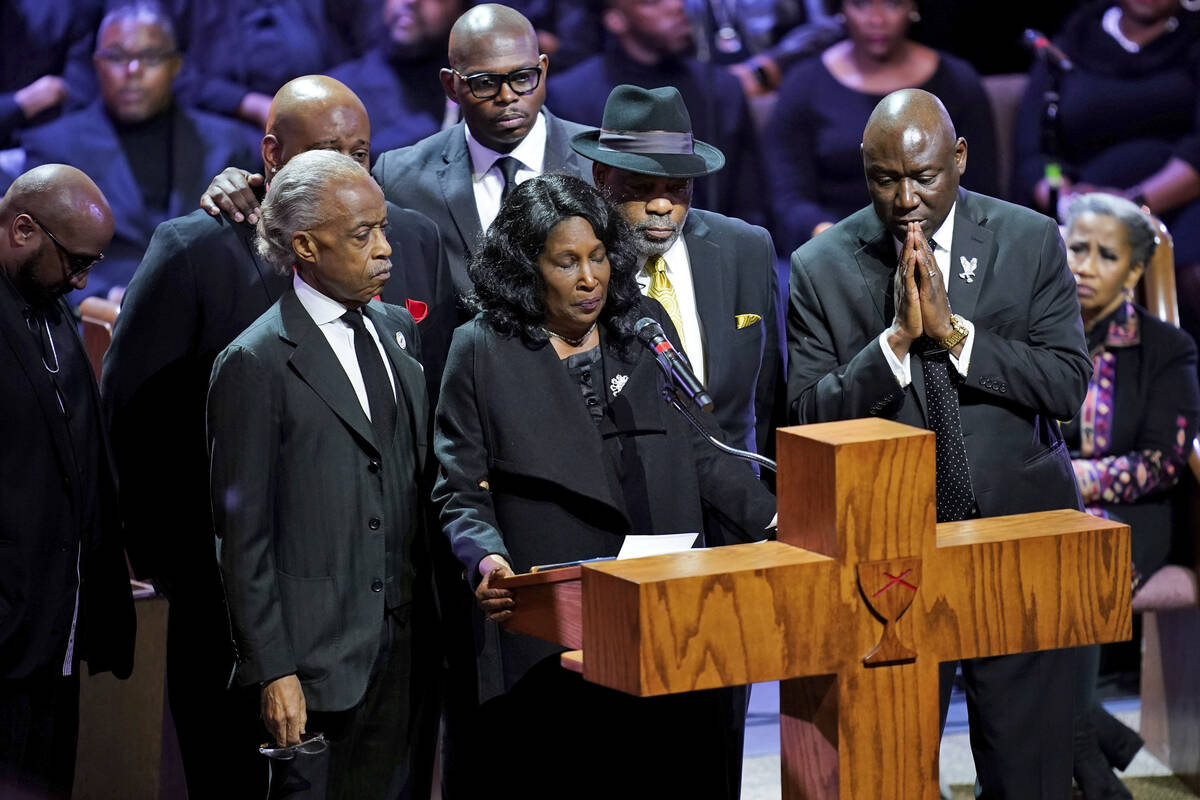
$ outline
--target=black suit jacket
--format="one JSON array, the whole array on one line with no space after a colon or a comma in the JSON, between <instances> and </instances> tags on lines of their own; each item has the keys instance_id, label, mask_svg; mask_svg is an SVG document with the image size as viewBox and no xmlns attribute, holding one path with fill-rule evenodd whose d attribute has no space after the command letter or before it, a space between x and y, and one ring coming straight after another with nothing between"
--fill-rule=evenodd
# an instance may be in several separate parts
<instances>
[{"instance_id":1,"label":"black suit jacket","mask_svg":"<svg viewBox=\"0 0 1200 800\"><path fill-rule=\"evenodd\" d=\"M415 209L434 221L441 233L455 287L463 295L473 288L467 274L467 264L482 232L472 184L470 156L465 137L465 123L460 123L408 147L383 153L373 167L372 174L382 187L387 200L405 208ZM544 169L546 173L558 171L576 175L591 183L592 163L570 149L569 139L588 128L562 120L542 109L548 127Z\"/></svg>"},{"instance_id":2,"label":"black suit jacket","mask_svg":"<svg viewBox=\"0 0 1200 800\"><path fill-rule=\"evenodd\" d=\"M592 421L579 390L551 346L529 347L518 338L503 338L478 317L456 330L436 417L435 447L441 470L434 494L443 529L473 585L478 581L477 563L490 552L504 555L519 573L534 565L617 554L626 533L704 532L702 506L713 508L740 530L744 540L764 538L775 504L772 496L745 463L727 456L705 443L661 397L662 376L653 357L632 338L622 345L602 332L604 390L609 408L599 427ZM529 638L501 632L477 618L481 701L508 689L532 664L562 648ZM665 321L666 315L656 302L644 301L646 313ZM702 415L715 430L710 415Z\"/></svg>"},{"instance_id":3,"label":"black suit jacket","mask_svg":"<svg viewBox=\"0 0 1200 800\"><path fill-rule=\"evenodd\" d=\"M167 209L148 208L113 124L99 100L85 109L23 134L22 141L27 153L27 168L47 163L66 163L85 171L102 190L113 212L115 228L113 240L105 252L105 260L91 272L87 288L73 297L76 301L84 296L104 295L110 287L127 285L140 262L158 224L192 210L212 177L227 165L251 168L259 162L258 138L250 127L225 118L177 105L172 110L171 136L170 195Z\"/></svg>"},{"instance_id":4,"label":"black suit jacket","mask_svg":"<svg viewBox=\"0 0 1200 800\"><path fill-rule=\"evenodd\" d=\"M364 308L387 352L402 415L406 404L412 413L396 423L411 431L417 475L384 475L394 442L380 442L334 352L293 291L289 291L217 357L211 378L207 410L211 492L220 562L237 651L239 682L250 684L294 673L300 678L310 710L337 711L352 707L362 699L377 656L386 598L395 593L417 599L429 594L428 560L423 556L429 455L429 413L416 326L406 310L374 301ZM411 526L393 524L387 516L387 482L419 481ZM407 581L415 573L411 587L386 586L386 581Z\"/></svg>"},{"instance_id":5,"label":"black suit jacket","mask_svg":"<svg viewBox=\"0 0 1200 800\"><path fill-rule=\"evenodd\" d=\"M114 450L122 477L121 492L131 559L139 576L157 579L177 598L186 601L191 592L215 586L216 576L209 497L204 405L214 358L240 333L267 310L291 285L291 278L278 275L253 252L254 228L198 210L160 225L127 292L103 366L102 393L112 430ZM427 386L437 388L456 317L448 271L435 226L418 213L389 206L389 237L396 267L383 291L383 301L420 309L409 300L425 304L426 316L419 324ZM163 453L171 454L170 469L164 469Z\"/></svg>"},{"instance_id":6,"label":"black suit jacket","mask_svg":"<svg viewBox=\"0 0 1200 800\"><path fill-rule=\"evenodd\" d=\"M1017 206L960 189L957 203L948 291L952 310L974 323L975 337L967 377L959 389L962 424L972 484L981 514L988 516L1081 506L1058 421L1073 417L1084 398L1091 366L1086 350L1074 280L1067 267L1062 239L1053 220ZM869 206L806 243L793 254L788 323L789 368L788 401L794 420L804 423L877 416L927 428L921 359L912 355L912 384L901 390L876 339L894 317L892 286L897 259L893 238ZM961 258L977 260L973 283L961 278Z\"/></svg>"},{"instance_id":7,"label":"black suit jacket","mask_svg":"<svg viewBox=\"0 0 1200 800\"><path fill-rule=\"evenodd\" d=\"M767 231L738 219L692 208L682 231L688 252L698 313L703 334L706 366L706 384L714 401L714 414L723 431L735 446L763 453L773 452L772 432L782 416L784 373L782 350L782 302L777 288L775 248ZM738 316L753 315L760 317L758 322L745 322L739 329Z\"/></svg>"},{"instance_id":8,"label":"black suit jacket","mask_svg":"<svg viewBox=\"0 0 1200 800\"><path fill-rule=\"evenodd\" d=\"M5 388L0 394L0 480L5 496L0 505L0 677L7 679L61 674L75 592L76 560L75 541L79 541L80 600L75 649L92 673L110 670L119 677L127 677L132 670L135 621L129 581L121 540L113 473L94 380L88 400L94 419L92 426L100 438L100 463L87 468L97 478L95 486L81 486L75 471L71 436L36 340L26 325L21 298L7 278L0 274L0 378ZM71 326L74 353L60 352L60 357L85 359L83 345ZM96 522L88 526L81 518L85 502L95 507ZM58 301L59 312L71 318L65 303ZM78 364L90 375L90 365Z\"/></svg>"}]
</instances>

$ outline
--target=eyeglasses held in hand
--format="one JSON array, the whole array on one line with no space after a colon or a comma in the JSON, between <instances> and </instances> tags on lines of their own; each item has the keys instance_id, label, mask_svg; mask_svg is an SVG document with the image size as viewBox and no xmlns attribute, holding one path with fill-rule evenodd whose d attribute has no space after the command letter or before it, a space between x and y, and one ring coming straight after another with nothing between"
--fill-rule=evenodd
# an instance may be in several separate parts
<instances>
[{"instance_id":1,"label":"eyeglasses held in hand","mask_svg":"<svg viewBox=\"0 0 1200 800\"><path fill-rule=\"evenodd\" d=\"M278 747L268 742L258 747L259 752L270 759L279 760L290 760L295 758L297 754L314 755L324 752L328 746L323 733L305 733L300 735L301 741L297 744L284 747Z\"/></svg>"},{"instance_id":2,"label":"eyeglasses held in hand","mask_svg":"<svg viewBox=\"0 0 1200 800\"><path fill-rule=\"evenodd\" d=\"M491 99L500 93L502 85L507 84L513 92L519 95L529 94L538 88L542 70L540 66L517 69L507 73L478 73L470 75L464 75L456 70L451 70L466 83L472 95L478 99Z\"/></svg>"}]
</instances>

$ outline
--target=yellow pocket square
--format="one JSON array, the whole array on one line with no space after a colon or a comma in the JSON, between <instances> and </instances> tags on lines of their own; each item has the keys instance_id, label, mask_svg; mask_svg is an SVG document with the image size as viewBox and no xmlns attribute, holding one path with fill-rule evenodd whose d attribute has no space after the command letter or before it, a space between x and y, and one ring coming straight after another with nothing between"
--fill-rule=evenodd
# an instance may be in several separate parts
<instances>
[{"instance_id":1,"label":"yellow pocket square","mask_svg":"<svg viewBox=\"0 0 1200 800\"><path fill-rule=\"evenodd\" d=\"M750 326L761 321L761 316L756 314L739 314L735 316L736 326L739 330Z\"/></svg>"}]
</instances>

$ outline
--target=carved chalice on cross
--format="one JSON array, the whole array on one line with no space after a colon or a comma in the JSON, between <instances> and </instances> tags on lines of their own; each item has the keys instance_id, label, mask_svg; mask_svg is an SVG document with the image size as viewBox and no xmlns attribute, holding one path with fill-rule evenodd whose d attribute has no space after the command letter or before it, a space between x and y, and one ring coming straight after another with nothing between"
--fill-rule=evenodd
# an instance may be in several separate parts
<instances>
[{"instance_id":1,"label":"carved chalice on cross","mask_svg":"<svg viewBox=\"0 0 1200 800\"><path fill-rule=\"evenodd\" d=\"M915 651L903 643L896 632L897 621L913 603L919 585L921 558L911 557L859 563L856 568L860 593L871 611L885 625L879 643L862 659L869 666L880 666L914 661L916 657Z\"/></svg>"}]
</instances>

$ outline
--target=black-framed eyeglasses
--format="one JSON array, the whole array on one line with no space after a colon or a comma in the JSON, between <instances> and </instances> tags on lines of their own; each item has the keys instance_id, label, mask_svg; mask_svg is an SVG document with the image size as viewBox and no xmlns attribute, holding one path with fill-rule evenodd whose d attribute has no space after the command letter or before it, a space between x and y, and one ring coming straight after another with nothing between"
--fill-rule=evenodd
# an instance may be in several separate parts
<instances>
[{"instance_id":1,"label":"black-framed eyeglasses","mask_svg":"<svg viewBox=\"0 0 1200 800\"><path fill-rule=\"evenodd\" d=\"M113 66L128 68L131 62L136 61L144 67L158 67L178 55L178 51L171 49L153 49L131 52L118 49L96 52L95 58Z\"/></svg>"},{"instance_id":2,"label":"black-framed eyeglasses","mask_svg":"<svg viewBox=\"0 0 1200 800\"><path fill-rule=\"evenodd\" d=\"M478 99L491 99L500 93L502 85L507 84L516 95L527 95L539 87L542 70L540 66L517 69L507 73L478 73L470 75L464 75L456 70L451 70L466 83L471 94Z\"/></svg>"},{"instance_id":3,"label":"black-framed eyeglasses","mask_svg":"<svg viewBox=\"0 0 1200 800\"><path fill-rule=\"evenodd\" d=\"M46 234L66 258L68 269L68 280L91 269L96 263L104 259L104 253L94 255L73 253L62 244L59 240L45 225L29 214L31 220Z\"/></svg>"}]
</instances>

